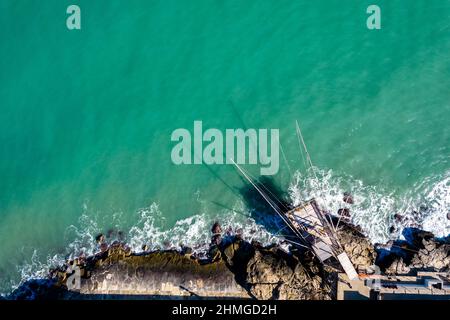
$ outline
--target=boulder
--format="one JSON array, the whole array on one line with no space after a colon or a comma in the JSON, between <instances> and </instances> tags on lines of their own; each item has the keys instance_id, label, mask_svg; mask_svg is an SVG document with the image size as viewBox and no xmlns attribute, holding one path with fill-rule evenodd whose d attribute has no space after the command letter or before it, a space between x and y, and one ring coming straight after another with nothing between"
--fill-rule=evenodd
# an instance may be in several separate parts
<instances>
[{"instance_id":1,"label":"boulder","mask_svg":"<svg viewBox=\"0 0 450 320\"><path fill-rule=\"evenodd\" d=\"M220 224L218 223L220 222L215 222L212 227L211 232L214 234L220 234L222 233L222 229Z\"/></svg>"},{"instance_id":2,"label":"boulder","mask_svg":"<svg viewBox=\"0 0 450 320\"><path fill-rule=\"evenodd\" d=\"M369 240L357 229L350 224L346 223L341 220L337 234L337 237L351 261L356 268L367 268L375 264L377 254L373 246Z\"/></svg>"},{"instance_id":3,"label":"boulder","mask_svg":"<svg viewBox=\"0 0 450 320\"><path fill-rule=\"evenodd\" d=\"M354 203L353 197L350 193L346 192L345 192L343 196L343 200L345 203L352 204Z\"/></svg>"},{"instance_id":4,"label":"boulder","mask_svg":"<svg viewBox=\"0 0 450 320\"><path fill-rule=\"evenodd\" d=\"M254 255L247 264L247 273L246 282L250 288L251 294L258 299L278 299L282 300L293 299L297 300L302 299L331 299L331 288L322 286L322 279L320 275L311 273L310 268L306 268L297 260L293 258L289 260L283 257L271 250L262 250L256 250ZM317 263L316 260L313 264Z\"/></svg>"},{"instance_id":5,"label":"boulder","mask_svg":"<svg viewBox=\"0 0 450 320\"><path fill-rule=\"evenodd\" d=\"M338 215L342 217L343 218L349 218L350 216L350 210L347 208L342 208L338 210Z\"/></svg>"},{"instance_id":6,"label":"boulder","mask_svg":"<svg viewBox=\"0 0 450 320\"><path fill-rule=\"evenodd\" d=\"M408 241L396 244L379 264L386 273L395 274L405 274L412 271L429 270L440 272L450 272L450 243L449 239L436 239L431 233L420 230L411 230L408 234Z\"/></svg>"}]
</instances>

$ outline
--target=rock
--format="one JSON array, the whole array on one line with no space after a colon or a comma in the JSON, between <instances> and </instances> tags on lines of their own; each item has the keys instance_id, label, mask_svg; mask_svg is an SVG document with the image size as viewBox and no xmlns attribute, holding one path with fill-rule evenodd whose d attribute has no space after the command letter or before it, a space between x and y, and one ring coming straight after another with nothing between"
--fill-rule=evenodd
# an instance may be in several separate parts
<instances>
[{"instance_id":1,"label":"rock","mask_svg":"<svg viewBox=\"0 0 450 320\"><path fill-rule=\"evenodd\" d=\"M450 220L450 209L447 213L447 219Z\"/></svg>"},{"instance_id":2,"label":"rock","mask_svg":"<svg viewBox=\"0 0 450 320\"><path fill-rule=\"evenodd\" d=\"M238 238L236 238L233 242L228 245L222 250L223 256L230 267L234 268L236 272L243 274L246 271L242 270L246 267L250 259L254 256L255 250L254 246L251 244ZM236 270L236 268L240 268L240 270Z\"/></svg>"},{"instance_id":3,"label":"rock","mask_svg":"<svg viewBox=\"0 0 450 320\"><path fill-rule=\"evenodd\" d=\"M263 300L272 299L276 293L275 290L278 286L284 282L289 281L293 275L293 271L287 265L285 261L277 259L272 252L266 252L262 253L258 249L248 263L246 271L247 271L246 283L250 286L250 292L255 298Z\"/></svg>"},{"instance_id":4,"label":"rock","mask_svg":"<svg viewBox=\"0 0 450 320\"><path fill-rule=\"evenodd\" d=\"M386 274L393 274L391 275L398 274L407 274L410 272L410 268L404 263L403 258L399 258L395 260L394 260L390 266L385 270Z\"/></svg>"},{"instance_id":5,"label":"rock","mask_svg":"<svg viewBox=\"0 0 450 320\"><path fill-rule=\"evenodd\" d=\"M108 245L104 242L103 241L100 245L100 251L102 252L106 252L108 249Z\"/></svg>"},{"instance_id":6,"label":"rock","mask_svg":"<svg viewBox=\"0 0 450 320\"><path fill-rule=\"evenodd\" d=\"M232 243L226 247L223 251L223 254L227 263L231 266L233 266L233 259L239 247L239 244L237 243Z\"/></svg>"},{"instance_id":7,"label":"rock","mask_svg":"<svg viewBox=\"0 0 450 320\"><path fill-rule=\"evenodd\" d=\"M6 298L9 300L50 300L61 299L65 297L66 290L57 285L56 281L52 279L31 279L20 286L9 296Z\"/></svg>"},{"instance_id":8,"label":"rock","mask_svg":"<svg viewBox=\"0 0 450 320\"><path fill-rule=\"evenodd\" d=\"M183 246L181 250L181 254L186 255L191 255L193 253L193 249L191 247Z\"/></svg>"},{"instance_id":9,"label":"rock","mask_svg":"<svg viewBox=\"0 0 450 320\"><path fill-rule=\"evenodd\" d=\"M450 243L448 239L443 240L434 238L432 233L421 230L414 229L409 232L408 236L409 242L400 243L395 245L394 250L391 250L379 264L386 273L397 274L404 274L411 271L432 270L440 272L446 272L450 271Z\"/></svg>"},{"instance_id":10,"label":"rock","mask_svg":"<svg viewBox=\"0 0 450 320\"><path fill-rule=\"evenodd\" d=\"M105 236L102 234L98 234L100 235L97 235L95 239L97 243L101 244L105 242Z\"/></svg>"},{"instance_id":11,"label":"rock","mask_svg":"<svg viewBox=\"0 0 450 320\"><path fill-rule=\"evenodd\" d=\"M220 234L215 234L211 239L211 244L214 245L218 245L222 242L222 238Z\"/></svg>"},{"instance_id":12,"label":"rock","mask_svg":"<svg viewBox=\"0 0 450 320\"><path fill-rule=\"evenodd\" d=\"M273 248L269 250L265 249L257 249L254 255L249 261L247 265L247 271L246 282L250 289L251 294L258 299L323 299L331 299L331 289L328 287L322 287L322 279L320 275L312 273L312 269L321 269L319 268L312 268L303 266L298 260L277 254L280 250ZM312 266L316 266L319 261L311 262Z\"/></svg>"},{"instance_id":13,"label":"rock","mask_svg":"<svg viewBox=\"0 0 450 320\"><path fill-rule=\"evenodd\" d=\"M209 248L208 255L211 261L219 261L217 260L221 259L221 252L218 247L217 245L213 245Z\"/></svg>"},{"instance_id":14,"label":"rock","mask_svg":"<svg viewBox=\"0 0 450 320\"><path fill-rule=\"evenodd\" d=\"M424 248L424 240L427 241L434 238L434 234L430 232L418 229L419 228L410 228L407 235L408 241L415 247L419 249Z\"/></svg>"},{"instance_id":15,"label":"rock","mask_svg":"<svg viewBox=\"0 0 450 320\"><path fill-rule=\"evenodd\" d=\"M215 222L212 227L211 231L214 235L216 234L220 234L222 233L222 229L220 224L218 223L220 222Z\"/></svg>"},{"instance_id":16,"label":"rock","mask_svg":"<svg viewBox=\"0 0 450 320\"><path fill-rule=\"evenodd\" d=\"M260 300L268 300L273 298L274 296L274 291L277 286L276 284L266 284L262 283L260 285L259 283L251 285L250 289L251 295Z\"/></svg>"},{"instance_id":17,"label":"rock","mask_svg":"<svg viewBox=\"0 0 450 320\"><path fill-rule=\"evenodd\" d=\"M349 218L350 216L350 210L347 208L342 208L338 210L338 215L342 216L344 218Z\"/></svg>"},{"instance_id":18,"label":"rock","mask_svg":"<svg viewBox=\"0 0 450 320\"><path fill-rule=\"evenodd\" d=\"M199 295L222 297L233 297L265 299L297 299L322 300L335 299L338 277L336 270L330 266L321 264L309 250L287 250L278 245L264 246L254 240L251 244L240 237L242 230L236 230L237 235L222 238L221 234L213 231L222 231L219 223L212 227L213 236L208 253L192 255L193 249L182 245L180 251L170 250L148 252L148 245L142 245L143 252L135 253L124 243L117 241L108 246L103 237L97 236L101 251L93 256L81 256L68 262L63 266L52 269L48 278L29 282L16 290L14 298L35 299L50 297L69 299L81 298L77 292L67 291L66 284L76 268L80 268L81 284L80 293L101 295L126 293L182 296ZM412 228L406 237L408 241L391 241L391 245L378 245L378 255L374 247L359 229L348 222L341 220L337 233L337 237L351 261L357 269L373 270L375 262L388 274L405 274L418 270L431 270L450 272L450 237L443 239L437 239L430 233ZM339 219L333 218L335 223Z\"/></svg>"},{"instance_id":19,"label":"rock","mask_svg":"<svg viewBox=\"0 0 450 320\"><path fill-rule=\"evenodd\" d=\"M277 284L280 282L284 282L289 281L293 274L293 270L288 267L286 261L279 259L271 252L262 252L257 250L254 256L249 262L247 266L247 283L254 284L256 283Z\"/></svg>"},{"instance_id":20,"label":"rock","mask_svg":"<svg viewBox=\"0 0 450 320\"><path fill-rule=\"evenodd\" d=\"M231 236L233 234L233 230L231 226L229 226L225 231L225 235L227 236Z\"/></svg>"},{"instance_id":21,"label":"rock","mask_svg":"<svg viewBox=\"0 0 450 320\"><path fill-rule=\"evenodd\" d=\"M346 203L350 204L354 204L353 196L350 193L346 192L345 192L343 196L343 201Z\"/></svg>"},{"instance_id":22,"label":"rock","mask_svg":"<svg viewBox=\"0 0 450 320\"><path fill-rule=\"evenodd\" d=\"M228 268L222 260L206 263L175 251L161 251L137 255L130 253L128 249L122 246L111 248L106 256L99 257L82 268L90 269L90 276L81 279L80 294L95 294L99 295L124 294L132 290L134 294L157 295L187 296L196 295L207 297L211 295L215 296L248 298L248 293L236 283L234 274Z\"/></svg>"},{"instance_id":23,"label":"rock","mask_svg":"<svg viewBox=\"0 0 450 320\"><path fill-rule=\"evenodd\" d=\"M430 253L436 249L436 242L435 242L431 240L427 240L423 239L422 242L423 248Z\"/></svg>"},{"instance_id":24,"label":"rock","mask_svg":"<svg viewBox=\"0 0 450 320\"><path fill-rule=\"evenodd\" d=\"M340 228L337 233L338 240L339 240L345 251L356 268L367 268L374 265L377 254L374 249L374 247L368 239L360 232L351 225L346 223L341 220Z\"/></svg>"}]
</instances>

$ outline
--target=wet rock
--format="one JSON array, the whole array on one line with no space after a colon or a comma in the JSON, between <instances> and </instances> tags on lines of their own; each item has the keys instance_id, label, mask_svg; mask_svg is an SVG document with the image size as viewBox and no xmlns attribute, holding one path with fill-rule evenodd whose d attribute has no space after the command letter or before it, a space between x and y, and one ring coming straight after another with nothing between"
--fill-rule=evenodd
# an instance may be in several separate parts
<instances>
[{"instance_id":1,"label":"wet rock","mask_svg":"<svg viewBox=\"0 0 450 320\"><path fill-rule=\"evenodd\" d=\"M108 245L104 242L100 244L100 251L102 252L106 252L108 249Z\"/></svg>"},{"instance_id":2,"label":"wet rock","mask_svg":"<svg viewBox=\"0 0 450 320\"><path fill-rule=\"evenodd\" d=\"M211 244L214 245L220 245L222 241L222 236L219 234L215 234L211 239Z\"/></svg>"},{"instance_id":3,"label":"wet rock","mask_svg":"<svg viewBox=\"0 0 450 320\"><path fill-rule=\"evenodd\" d=\"M408 240L414 247L419 248L419 249L424 248L423 243L424 245L424 240L426 241L430 240L434 238L434 234L430 232L418 229L419 228L409 228L406 232L405 230L406 235L405 236Z\"/></svg>"},{"instance_id":4,"label":"wet rock","mask_svg":"<svg viewBox=\"0 0 450 320\"><path fill-rule=\"evenodd\" d=\"M225 235L228 236L232 236L233 232L233 230L231 226L229 226L225 231Z\"/></svg>"},{"instance_id":5,"label":"wet rock","mask_svg":"<svg viewBox=\"0 0 450 320\"><path fill-rule=\"evenodd\" d=\"M220 224L218 223L220 222L215 222L212 227L211 232L214 234L220 234L222 233L222 229Z\"/></svg>"},{"instance_id":6,"label":"wet rock","mask_svg":"<svg viewBox=\"0 0 450 320\"><path fill-rule=\"evenodd\" d=\"M347 208L342 208L338 210L338 215L343 217L344 218L350 218L350 210Z\"/></svg>"},{"instance_id":7,"label":"wet rock","mask_svg":"<svg viewBox=\"0 0 450 320\"><path fill-rule=\"evenodd\" d=\"M236 235L235 235L237 239L242 239L243 237L243 230L242 228L238 228L236 231Z\"/></svg>"},{"instance_id":8,"label":"wet rock","mask_svg":"<svg viewBox=\"0 0 450 320\"><path fill-rule=\"evenodd\" d=\"M343 196L343 201L346 203L350 204L354 204L354 200L352 195L350 193L346 192L345 192Z\"/></svg>"},{"instance_id":9,"label":"wet rock","mask_svg":"<svg viewBox=\"0 0 450 320\"><path fill-rule=\"evenodd\" d=\"M66 291L62 287L58 286L55 280L51 279L33 279L28 281L23 284L18 288L9 296L5 299L14 300L42 300L59 299L63 298Z\"/></svg>"},{"instance_id":10,"label":"wet rock","mask_svg":"<svg viewBox=\"0 0 450 320\"><path fill-rule=\"evenodd\" d=\"M98 234L100 235L97 235L95 239L98 244L104 243L105 241L105 236L102 234Z\"/></svg>"},{"instance_id":11,"label":"wet rock","mask_svg":"<svg viewBox=\"0 0 450 320\"><path fill-rule=\"evenodd\" d=\"M221 259L221 252L218 247L217 245L211 245L208 251L208 256L211 261L217 261Z\"/></svg>"},{"instance_id":12,"label":"wet rock","mask_svg":"<svg viewBox=\"0 0 450 320\"><path fill-rule=\"evenodd\" d=\"M183 246L181 252L184 255L191 255L193 253L193 249L191 247Z\"/></svg>"},{"instance_id":13,"label":"wet rock","mask_svg":"<svg viewBox=\"0 0 450 320\"><path fill-rule=\"evenodd\" d=\"M429 270L443 272L450 272L450 241L447 239L435 239L432 233L421 230L413 229L407 235L408 241L396 244L389 252L383 260L379 262L380 266L384 269L386 273L397 274L407 273L411 271Z\"/></svg>"},{"instance_id":14,"label":"wet rock","mask_svg":"<svg viewBox=\"0 0 450 320\"><path fill-rule=\"evenodd\" d=\"M234 275L220 259L215 262L203 262L173 250L154 252L142 255L133 254L123 245L111 248L105 255L97 257L81 268L90 270L90 274L81 279L81 287L79 293L83 295L90 294L102 295L119 294L129 294L130 291L136 294L188 297L194 294L202 297L215 296L248 298L248 293L234 281Z\"/></svg>"}]
</instances>

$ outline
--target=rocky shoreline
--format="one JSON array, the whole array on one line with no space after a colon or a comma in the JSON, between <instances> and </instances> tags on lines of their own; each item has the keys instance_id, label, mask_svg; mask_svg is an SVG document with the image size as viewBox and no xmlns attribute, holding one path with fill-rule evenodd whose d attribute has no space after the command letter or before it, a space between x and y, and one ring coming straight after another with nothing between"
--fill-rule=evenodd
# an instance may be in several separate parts
<instances>
[{"instance_id":1,"label":"rocky shoreline","mask_svg":"<svg viewBox=\"0 0 450 320\"><path fill-rule=\"evenodd\" d=\"M206 258L200 258L192 254L192 250L186 247L181 250L161 250L149 252L133 253L125 243L117 242L107 244L99 237L101 252L93 256L68 261L65 265L50 271L46 279L32 279L23 284L7 298L12 299L110 299L133 298L174 299L230 298L237 299L282 299L333 300L337 298L338 271L332 266L323 266L308 250L276 245L265 247L256 242L250 243L242 239L242 234L224 235L217 222L212 229L212 239L210 249ZM406 240L374 245L359 231L357 227L342 221L337 234L338 238L353 264L359 271L369 273L378 267L384 274L407 274L422 270L431 271L450 272L450 237L437 239L429 232L411 228L405 234Z\"/></svg>"}]
</instances>

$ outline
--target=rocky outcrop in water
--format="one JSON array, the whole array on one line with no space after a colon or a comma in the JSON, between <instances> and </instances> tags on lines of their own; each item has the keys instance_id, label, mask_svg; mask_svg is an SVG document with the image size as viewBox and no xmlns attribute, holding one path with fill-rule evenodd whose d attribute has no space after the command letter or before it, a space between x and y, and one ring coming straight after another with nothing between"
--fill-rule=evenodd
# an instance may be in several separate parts
<instances>
[{"instance_id":1,"label":"rocky outcrop in water","mask_svg":"<svg viewBox=\"0 0 450 320\"><path fill-rule=\"evenodd\" d=\"M220 296L224 298L249 298L248 292L235 282L235 276L229 269L224 260L213 261L196 259L188 253L176 251L158 251L147 253L133 254L125 244L115 243L102 253L82 261L71 261L65 266L51 272L49 279L28 282L15 291L11 297L17 299L79 299L100 298L115 299L125 295L153 297L202 298Z\"/></svg>"},{"instance_id":2,"label":"rocky outcrop in water","mask_svg":"<svg viewBox=\"0 0 450 320\"><path fill-rule=\"evenodd\" d=\"M416 270L421 270L445 272L450 272L450 238L442 239L435 238L432 233L423 231L418 229L410 229L407 235L407 241L396 241L391 244L391 250L384 253L383 259L377 262L384 272L388 274L407 274Z\"/></svg>"},{"instance_id":3,"label":"rocky outcrop in water","mask_svg":"<svg viewBox=\"0 0 450 320\"><path fill-rule=\"evenodd\" d=\"M366 269L374 265L377 256L377 252L372 244L357 227L350 224L340 222L338 230L337 237L345 251L349 257L355 268L360 269Z\"/></svg>"},{"instance_id":4,"label":"rocky outcrop in water","mask_svg":"<svg viewBox=\"0 0 450 320\"><path fill-rule=\"evenodd\" d=\"M288 257L280 258L281 253L272 250L258 249L255 254L249 262L246 270L247 274L246 279L246 283L252 296L258 299L280 299L284 300L288 299L292 300L307 299L318 300L331 299L332 295L332 288L324 283L320 272L320 268L311 268L312 265L304 264L293 257Z\"/></svg>"},{"instance_id":5,"label":"rocky outcrop in water","mask_svg":"<svg viewBox=\"0 0 450 320\"><path fill-rule=\"evenodd\" d=\"M125 244L117 242L102 247L102 253L87 258L69 261L66 265L51 271L48 278L31 280L19 287L9 298L14 299L69 299L130 297L151 298L214 298L296 299L327 300L336 298L337 270L331 266L324 266L308 250L295 248L287 251L279 246L262 247L258 242L249 243L243 240L241 234L232 236L219 234L221 229L219 224L215 224L208 259L201 259L192 255L192 250L186 247L180 250L133 253ZM404 274L419 270L450 271L450 239L436 239L432 234L419 230L411 230L406 241L398 241L390 244L389 250L384 246L375 248L357 227L341 221L337 236L352 262L358 270L368 270L376 263L385 273Z\"/></svg>"}]
</instances>

